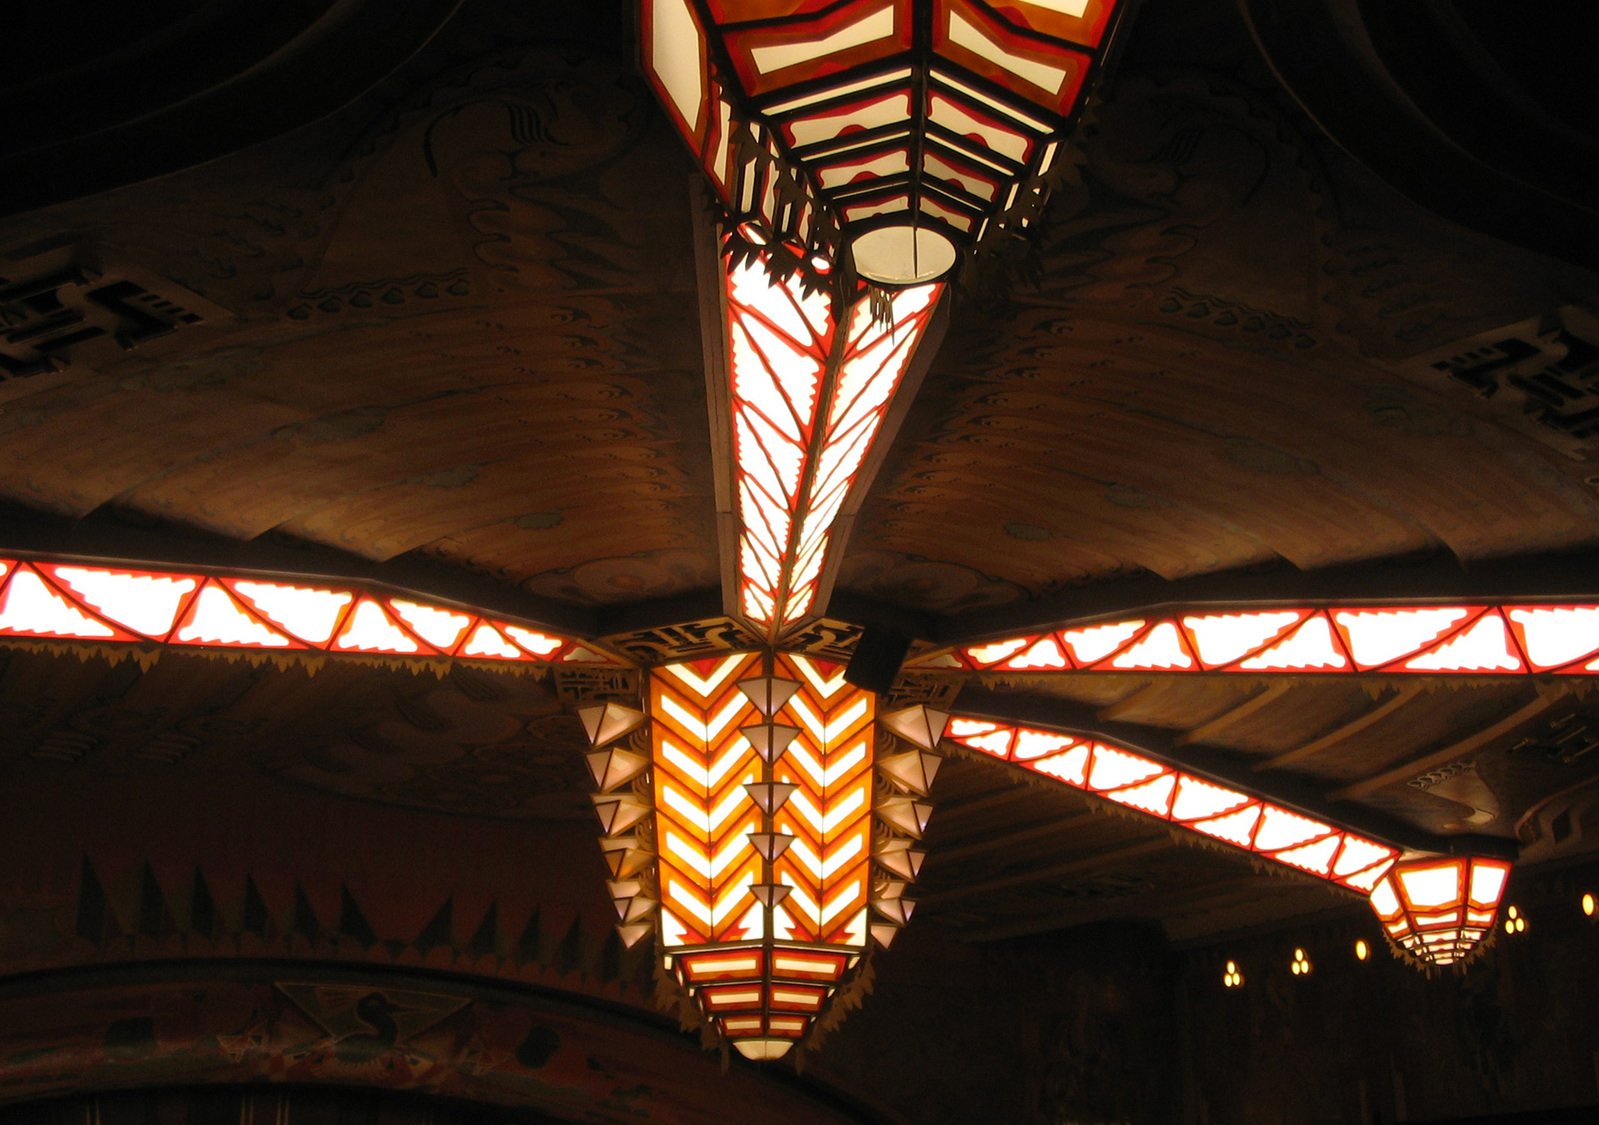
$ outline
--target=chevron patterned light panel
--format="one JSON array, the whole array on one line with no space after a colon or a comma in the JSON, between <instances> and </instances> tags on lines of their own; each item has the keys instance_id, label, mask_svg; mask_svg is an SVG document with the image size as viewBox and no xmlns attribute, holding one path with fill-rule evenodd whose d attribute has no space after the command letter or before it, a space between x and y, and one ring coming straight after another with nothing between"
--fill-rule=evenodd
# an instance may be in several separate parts
<instances>
[{"instance_id":1,"label":"chevron patterned light panel","mask_svg":"<svg viewBox=\"0 0 1599 1125\"><path fill-rule=\"evenodd\" d=\"M652 671L650 692L662 954L666 964L719 1033L750 1058L777 1058L805 1034L869 942L872 852L874 696L843 681L843 668L797 655L766 652L666 665Z\"/></svg>"}]
</instances>

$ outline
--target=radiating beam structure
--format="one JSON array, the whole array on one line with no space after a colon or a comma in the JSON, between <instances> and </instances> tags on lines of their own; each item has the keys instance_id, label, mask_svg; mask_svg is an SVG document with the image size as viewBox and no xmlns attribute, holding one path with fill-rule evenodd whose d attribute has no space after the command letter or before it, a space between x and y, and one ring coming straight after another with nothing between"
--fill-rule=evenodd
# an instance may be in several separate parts
<instances>
[{"instance_id":1,"label":"radiating beam structure","mask_svg":"<svg viewBox=\"0 0 1599 1125\"><path fill-rule=\"evenodd\" d=\"M808 291L800 276L774 277L765 254L750 257L723 256L723 306L733 462L733 490L738 532L736 608L772 640L814 612L834 530L918 346L926 334L943 288L936 283L886 292L875 302L862 287L841 313L825 292Z\"/></svg>"},{"instance_id":2,"label":"radiating beam structure","mask_svg":"<svg viewBox=\"0 0 1599 1125\"><path fill-rule=\"evenodd\" d=\"M615 658L569 638L468 610L356 585L260 576L94 565L47 559L0 558L0 644L7 638L35 643L86 643L185 651L215 650L309 655L463 659L506 665L618 664Z\"/></svg>"},{"instance_id":3,"label":"radiating beam structure","mask_svg":"<svg viewBox=\"0 0 1599 1125\"><path fill-rule=\"evenodd\" d=\"M663 961L720 1034L751 1058L777 1058L804 1036L868 944L872 853L874 696L843 681L843 669L804 656L766 652L662 666L651 671L650 696L660 937Z\"/></svg>"},{"instance_id":4,"label":"radiating beam structure","mask_svg":"<svg viewBox=\"0 0 1599 1125\"><path fill-rule=\"evenodd\" d=\"M1215 782L1126 748L1092 736L1011 725L956 715L949 720L944 740L1023 768L1061 784L1094 795L1238 849L1363 894L1371 893L1401 854L1400 849L1333 824L1304 815L1263 798Z\"/></svg>"},{"instance_id":5,"label":"radiating beam structure","mask_svg":"<svg viewBox=\"0 0 1599 1125\"><path fill-rule=\"evenodd\" d=\"M1070 626L940 651L915 658L908 667L1003 673L1138 672L1328 675L1345 674L1460 675L1472 676L1599 675L1599 602L1415 604L1310 606L1259 608L1209 607Z\"/></svg>"},{"instance_id":6,"label":"radiating beam structure","mask_svg":"<svg viewBox=\"0 0 1599 1125\"><path fill-rule=\"evenodd\" d=\"M1495 858L1412 854L1328 821L1309 817L1261 797L1215 782L1130 749L1089 735L1039 729L952 715L943 739L1210 839L1366 896L1390 940L1405 954L1426 965L1445 966L1467 958L1490 930L1511 864Z\"/></svg>"}]
</instances>

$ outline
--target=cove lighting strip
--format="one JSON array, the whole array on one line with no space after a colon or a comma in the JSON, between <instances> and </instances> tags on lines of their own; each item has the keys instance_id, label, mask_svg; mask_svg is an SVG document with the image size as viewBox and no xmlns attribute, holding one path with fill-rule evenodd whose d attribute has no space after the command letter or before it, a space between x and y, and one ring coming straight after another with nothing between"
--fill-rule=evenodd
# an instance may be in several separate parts
<instances>
[{"instance_id":1,"label":"cove lighting strip","mask_svg":"<svg viewBox=\"0 0 1599 1125\"><path fill-rule=\"evenodd\" d=\"M576 641L468 611L348 585L291 583L272 578L84 565L70 562L0 558L0 639L161 646L172 648L466 659L507 664L613 664L617 661Z\"/></svg>"},{"instance_id":2,"label":"cove lighting strip","mask_svg":"<svg viewBox=\"0 0 1599 1125\"><path fill-rule=\"evenodd\" d=\"M1036 633L939 652L908 663L907 667L1015 673L1087 672L1386 673L1445 675L1599 675L1599 604L1476 603L1447 605L1306 607L1239 611L1217 610L1137 618Z\"/></svg>"},{"instance_id":3,"label":"cove lighting strip","mask_svg":"<svg viewBox=\"0 0 1599 1125\"><path fill-rule=\"evenodd\" d=\"M1073 788L1098 796L1246 852L1368 895L1381 883L1401 854L1397 849L1346 829L1301 815L1259 797L1218 784L1118 746L1076 734L1040 730L957 716L949 720L944 740L1010 763Z\"/></svg>"}]
</instances>

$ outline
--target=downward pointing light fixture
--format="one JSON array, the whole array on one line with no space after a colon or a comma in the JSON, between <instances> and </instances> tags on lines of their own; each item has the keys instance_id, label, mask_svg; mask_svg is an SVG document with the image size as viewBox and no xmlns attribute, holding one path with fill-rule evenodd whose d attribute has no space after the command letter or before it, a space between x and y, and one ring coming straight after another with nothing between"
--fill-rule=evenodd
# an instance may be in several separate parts
<instances>
[{"instance_id":1,"label":"downward pointing light fixture","mask_svg":"<svg viewBox=\"0 0 1599 1125\"><path fill-rule=\"evenodd\" d=\"M885 285L916 284L940 278L954 267L962 249L1030 224L1045 200L1044 182L1102 67L1108 43L1126 4L1103 0L643 0L644 67L668 113L689 144L731 219L757 227L771 240L791 241L830 257L846 251L859 275Z\"/></svg>"}]
</instances>

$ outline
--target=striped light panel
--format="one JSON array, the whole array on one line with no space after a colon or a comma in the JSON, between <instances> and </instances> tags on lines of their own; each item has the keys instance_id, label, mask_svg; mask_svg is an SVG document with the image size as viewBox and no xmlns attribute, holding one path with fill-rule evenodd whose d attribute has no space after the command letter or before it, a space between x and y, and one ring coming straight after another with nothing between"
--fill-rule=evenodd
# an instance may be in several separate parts
<instances>
[{"instance_id":1,"label":"striped light panel","mask_svg":"<svg viewBox=\"0 0 1599 1125\"><path fill-rule=\"evenodd\" d=\"M793 654L756 653L662 666L652 671L650 691L661 945L666 965L696 1000L712 1025L749 1058L777 1058L803 1036L868 943L871 888L874 696L843 681L843 668Z\"/></svg>"},{"instance_id":2,"label":"striped light panel","mask_svg":"<svg viewBox=\"0 0 1599 1125\"><path fill-rule=\"evenodd\" d=\"M292 583L270 578L82 565L68 562L0 558L0 638L205 649L469 659L506 664L615 664L614 659L573 640L461 609L346 585Z\"/></svg>"},{"instance_id":3,"label":"striped light panel","mask_svg":"<svg viewBox=\"0 0 1599 1125\"><path fill-rule=\"evenodd\" d=\"M952 717L944 737L956 743L1247 852L1368 895L1378 886L1400 855L1398 849L1331 824L1312 819L1252 795L1218 784L1118 746L1074 734L1040 730L963 717Z\"/></svg>"},{"instance_id":4,"label":"striped light panel","mask_svg":"<svg viewBox=\"0 0 1599 1125\"><path fill-rule=\"evenodd\" d=\"M1295 674L1394 673L1441 675L1599 675L1599 604L1475 604L1451 605L1306 607L1228 612L1221 610L1139 618L1062 629L969 646L921 657L907 666L982 671L1042 673L1076 671L1291 673Z\"/></svg>"},{"instance_id":5,"label":"striped light panel","mask_svg":"<svg viewBox=\"0 0 1599 1125\"><path fill-rule=\"evenodd\" d=\"M864 293L837 319L828 294L807 291L798 277L773 278L762 256L743 261L724 258L726 323L739 540L739 605L742 613L773 636L812 612L833 527L916 348L927 329L943 287L935 284L899 290L890 295L888 316L878 317Z\"/></svg>"},{"instance_id":6,"label":"striped light panel","mask_svg":"<svg viewBox=\"0 0 1599 1125\"><path fill-rule=\"evenodd\" d=\"M644 64L657 93L731 213L740 221L754 221L777 237L812 244L820 208L856 247L857 264L864 264L872 231L911 231L949 267L956 247L969 245L1010 221L1023 226L1043 203L1039 177L1048 171L1098 69L1119 5L1109 0L642 0Z\"/></svg>"}]
</instances>

